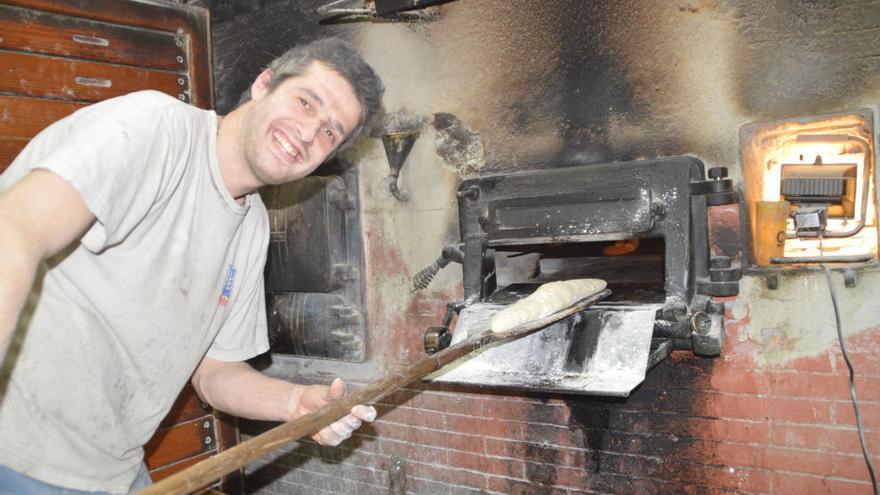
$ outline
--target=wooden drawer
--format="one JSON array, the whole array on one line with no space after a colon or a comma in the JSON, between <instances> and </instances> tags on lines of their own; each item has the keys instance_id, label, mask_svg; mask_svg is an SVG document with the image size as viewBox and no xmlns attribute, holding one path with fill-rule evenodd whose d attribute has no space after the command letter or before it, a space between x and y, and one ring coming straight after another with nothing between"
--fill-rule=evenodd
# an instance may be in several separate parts
<instances>
[{"instance_id":1,"label":"wooden drawer","mask_svg":"<svg viewBox=\"0 0 880 495\"><path fill-rule=\"evenodd\" d=\"M0 95L0 151L0 173L3 172L25 146L30 138L52 123L72 113L86 104L83 103Z\"/></svg>"},{"instance_id":2,"label":"wooden drawer","mask_svg":"<svg viewBox=\"0 0 880 495\"><path fill-rule=\"evenodd\" d=\"M0 92L20 94L35 97L45 97L94 102L144 89L153 89L161 91L188 102L188 80L186 76L171 72L94 62L84 62L63 58L14 52L0 52L0 82Z\"/></svg>"},{"instance_id":3,"label":"wooden drawer","mask_svg":"<svg viewBox=\"0 0 880 495\"><path fill-rule=\"evenodd\" d=\"M22 8L0 5L0 48L4 49L53 55L180 71L185 71L187 67L187 56L184 37L173 33L111 24L75 17Z\"/></svg>"},{"instance_id":4,"label":"wooden drawer","mask_svg":"<svg viewBox=\"0 0 880 495\"><path fill-rule=\"evenodd\" d=\"M186 101L203 108L211 108L213 101L211 77L208 16L205 8L178 3L162 3L151 1L93 0L2 0L3 5L17 7L66 17L102 23L109 29L104 32L111 48L115 45L112 36L120 36L129 29L146 28L155 38L147 37L145 42L150 47L141 47L138 42L138 50L146 49L148 53L156 53L154 43L159 39L167 40L170 35L174 40L174 64L178 63L176 50L184 50L184 64L169 67L184 74ZM125 60L114 60L114 63L145 65L156 63L156 67L165 68L161 63L172 63L165 57L166 62L150 62L152 55L144 55L144 61L137 60L143 52L131 52ZM37 25L39 31L46 30L52 21L43 15ZM13 66L6 60L0 60L0 71ZM166 88L155 88L177 96L181 91ZM3 27L0 31L0 38L6 37L7 28ZM64 56L75 58L81 57L72 52ZM37 46L41 43L46 44L45 40L32 42ZM7 45L0 43L0 48L10 49ZM168 55L159 55L160 60Z\"/></svg>"},{"instance_id":5,"label":"wooden drawer","mask_svg":"<svg viewBox=\"0 0 880 495\"><path fill-rule=\"evenodd\" d=\"M67 101L0 95L0 139L9 137L22 138L31 138L49 125L62 118L87 105L86 104Z\"/></svg>"},{"instance_id":6,"label":"wooden drawer","mask_svg":"<svg viewBox=\"0 0 880 495\"><path fill-rule=\"evenodd\" d=\"M214 411L200 400L191 384L187 384L160 425L159 429L145 447L145 462L150 471L151 478L155 481L172 474L239 443L237 421L233 417ZM225 492L231 494L241 494L243 490L241 472L237 471L224 477L222 483Z\"/></svg>"},{"instance_id":7,"label":"wooden drawer","mask_svg":"<svg viewBox=\"0 0 880 495\"><path fill-rule=\"evenodd\" d=\"M172 31L182 28L195 34L207 25L207 17L203 14L204 8L169 2L165 5L154 0L149 1L93 0L3 0L4 4L13 5L115 23Z\"/></svg>"}]
</instances>

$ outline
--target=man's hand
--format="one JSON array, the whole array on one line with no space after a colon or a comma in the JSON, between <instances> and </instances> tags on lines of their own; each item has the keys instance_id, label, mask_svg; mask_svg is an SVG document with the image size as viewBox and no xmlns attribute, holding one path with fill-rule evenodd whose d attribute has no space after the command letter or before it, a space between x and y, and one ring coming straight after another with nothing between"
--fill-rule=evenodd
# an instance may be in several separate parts
<instances>
[{"instance_id":1,"label":"man's hand","mask_svg":"<svg viewBox=\"0 0 880 495\"><path fill-rule=\"evenodd\" d=\"M318 385L301 385L265 376L245 362L224 362L205 357L193 375L192 383L199 396L214 407L230 414L245 418L274 421L290 421L312 412L345 395L345 383L337 377L330 386ZM365 421L370 422L376 418L376 410L369 406L360 405L353 407L350 414L315 434L312 438L321 445L334 446L346 439Z\"/></svg>"},{"instance_id":2,"label":"man's hand","mask_svg":"<svg viewBox=\"0 0 880 495\"><path fill-rule=\"evenodd\" d=\"M303 386L295 391L291 398L290 403L292 410L290 418L294 419L314 411L335 400L345 396L345 385L342 379L336 377L330 386L318 385ZM358 405L352 408L351 413L312 436L313 440L322 445L329 446L335 446L350 437L355 430L361 427L363 422L372 422L376 417L376 410L372 406Z\"/></svg>"}]
</instances>

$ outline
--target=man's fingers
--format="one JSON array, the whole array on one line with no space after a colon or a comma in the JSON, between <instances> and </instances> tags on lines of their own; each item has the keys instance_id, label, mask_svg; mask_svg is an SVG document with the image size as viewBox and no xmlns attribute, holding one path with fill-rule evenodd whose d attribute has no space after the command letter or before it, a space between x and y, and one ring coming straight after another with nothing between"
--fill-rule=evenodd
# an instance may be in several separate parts
<instances>
[{"instance_id":1,"label":"man's fingers","mask_svg":"<svg viewBox=\"0 0 880 495\"><path fill-rule=\"evenodd\" d=\"M346 391L345 383L342 379L337 377L331 383L327 392L326 396L326 400L330 401L338 399L344 396Z\"/></svg>"},{"instance_id":2,"label":"man's fingers","mask_svg":"<svg viewBox=\"0 0 880 495\"><path fill-rule=\"evenodd\" d=\"M351 413L321 430L311 437L320 444L327 446L335 446L351 436L353 432L362 426L363 422L371 422L378 416L374 406L356 405L351 409ZM325 404L345 396L345 382L339 378L335 378L328 387L321 387L321 393L318 398Z\"/></svg>"},{"instance_id":3,"label":"man's fingers","mask_svg":"<svg viewBox=\"0 0 880 495\"><path fill-rule=\"evenodd\" d=\"M350 437L354 429L347 424L343 421L339 421L330 425L329 428L339 437L345 439Z\"/></svg>"},{"instance_id":4,"label":"man's fingers","mask_svg":"<svg viewBox=\"0 0 880 495\"><path fill-rule=\"evenodd\" d=\"M351 415L360 420L366 422L371 422L375 420L377 415L376 409L373 406L357 405L351 409Z\"/></svg>"},{"instance_id":5,"label":"man's fingers","mask_svg":"<svg viewBox=\"0 0 880 495\"><path fill-rule=\"evenodd\" d=\"M350 438L354 431L362 426L362 421L352 415L348 415L344 417L321 430L315 435L312 438L321 445L330 446L336 446L346 439Z\"/></svg>"},{"instance_id":6,"label":"man's fingers","mask_svg":"<svg viewBox=\"0 0 880 495\"><path fill-rule=\"evenodd\" d=\"M345 438L341 437L334 432L328 427L321 430L316 434L312 436L313 441L314 440L319 444L325 446L338 446Z\"/></svg>"},{"instance_id":7,"label":"man's fingers","mask_svg":"<svg viewBox=\"0 0 880 495\"><path fill-rule=\"evenodd\" d=\"M306 393L300 398L304 401L305 412L310 412L344 396L346 389L344 381L339 378L335 378L329 386L321 385L312 385L306 388Z\"/></svg>"},{"instance_id":8,"label":"man's fingers","mask_svg":"<svg viewBox=\"0 0 880 495\"><path fill-rule=\"evenodd\" d=\"M347 415L340 420L340 422L344 423L347 427L353 431L361 427L362 421L352 415Z\"/></svg>"}]
</instances>

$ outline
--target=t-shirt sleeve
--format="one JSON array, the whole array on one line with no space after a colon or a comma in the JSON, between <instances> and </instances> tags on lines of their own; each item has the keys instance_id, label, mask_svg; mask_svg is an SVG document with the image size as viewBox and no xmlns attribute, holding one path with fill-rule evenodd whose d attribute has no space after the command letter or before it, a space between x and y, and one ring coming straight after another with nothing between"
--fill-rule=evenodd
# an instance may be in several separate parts
<instances>
[{"instance_id":1,"label":"t-shirt sleeve","mask_svg":"<svg viewBox=\"0 0 880 495\"><path fill-rule=\"evenodd\" d=\"M63 178L77 190L96 220L80 241L91 252L98 252L123 240L144 218L165 190L173 186L175 165L172 157L181 155L180 150L173 149L172 136L178 131L179 124L166 96L153 92L141 92L109 100L87 107L55 124L35 138L20 158L30 170L39 169L49 170Z\"/></svg>"},{"instance_id":2,"label":"t-shirt sleeve","mask_svg":"<svg viewBox=\"0 0 880 495\"><path fill-rule=\"evenodd\" d=\"M264 285L264 273L268 244L268 220L264 209L260 207L255 211L250 211L248 215L254 215L256 227L251 232L248 228L238 241L247 246L239 259L243 260L234 267L235 277L241 280L234 283L235 290L229 302L231 306L230 313L208 351L206 356L221 361L244 361L269 350Z\"/></svg>"}]
</instances>

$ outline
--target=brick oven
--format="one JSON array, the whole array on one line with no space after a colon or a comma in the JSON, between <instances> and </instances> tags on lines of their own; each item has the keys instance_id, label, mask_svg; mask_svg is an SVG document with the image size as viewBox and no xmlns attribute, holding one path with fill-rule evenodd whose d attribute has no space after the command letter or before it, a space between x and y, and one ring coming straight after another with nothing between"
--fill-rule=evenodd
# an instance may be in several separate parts
<instances>
[{"instance_id":1,"label":"brick oven","mask_svg":"<svg viewBox=\"0 0 880 495\"><path fill-rule=\"evenodd\" d=\"M261 65L294 43L334 33L355 42L386 82L388 118L365 143L289 191L266 191L275 202L269 282L273 353L259 364L275 376L320 382L338 374L357 386L423 356L425 331L456 333L473 304L500 302L567 269L586 276L617 276L612 304L637 306L650 315L642 325L638 379L611 393L553 382L547 358L524 350L545 380L534 386L505 382L520 368L502 369L493 382L484 367L453 379L418 382L381 401L379 420L336 449L301 442L247 468L247 485L252 493L466 494L691 493L871 493L871 482L861 448L844 356L838 343L835 304L852 364L865 441L877 464L880 441L880 314L872 296L879 289L876 150L880 94L880 5L875 1L808 2L623 0L619 2L462 0L414 3L416 9L396 14L401 2L326 2L210 0L217 108L228 111ZM706 353L698 314L706 315L717 345ZM563 329L551 348L586 348ZM244 423L243 436L260 433L267 425ZM615 246L633 253L608 258L601 251ZM672 209L671 190L679 191L684 210ZM569 351L560 370L579 364ZM383 19L368 7L388 7Z\"/></svg>"}]
</instances>

